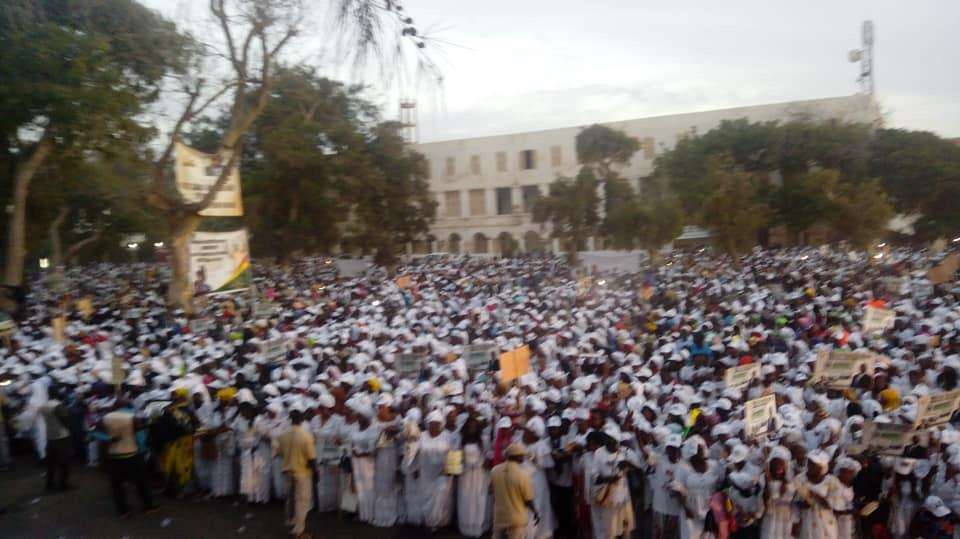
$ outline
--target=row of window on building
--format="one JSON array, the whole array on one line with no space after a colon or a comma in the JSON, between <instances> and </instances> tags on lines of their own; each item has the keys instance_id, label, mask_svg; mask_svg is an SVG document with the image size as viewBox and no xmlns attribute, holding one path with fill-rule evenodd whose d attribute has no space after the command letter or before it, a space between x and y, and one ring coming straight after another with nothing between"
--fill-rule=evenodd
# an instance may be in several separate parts
<instances>
[{"instance_id":1,"label":"row of window on building","mask_svg":"<svg viewBox=\"0 0 960 539\"><path fill-rule=\"evenodd\" d=\"M487 208L486 189L469 189L467 193L467 208L465 213L462 202L462 191L452 190L443 192L443 207L441 216L446 218L473 217L490 215ZM514 207L513 187L495 188L495 215L509 215L520 212L525 213L530 213L541 195L540 187L536 185L529 185L520 187L520 204Z\"/></svg>"},{"instance_id":2,"label":"row of window on building","mask_svg":"<svg viewBox=\"0 0 960 539\"><path fill-rule=\"evenodd\" d=\"M539 169L538 151L534 149L527 149L519 152L517 159L517 168L522 171ZM656 154L654 137L646 137L641 140L641 148L645 159L649 160L654 158ZM563 164L563 153L560 145L550 146L550 168L560 168ZM507 151L500 151L495 153L495 165L497 173L508 173ZM469 175L478 176L482 175L481 156L476 154L469 156ZM448 177L455 177L457 173L457 161L455 157L446 157L444 173ZM427 166L429 179L431 166Z\"/></svg>"}]
</instances>

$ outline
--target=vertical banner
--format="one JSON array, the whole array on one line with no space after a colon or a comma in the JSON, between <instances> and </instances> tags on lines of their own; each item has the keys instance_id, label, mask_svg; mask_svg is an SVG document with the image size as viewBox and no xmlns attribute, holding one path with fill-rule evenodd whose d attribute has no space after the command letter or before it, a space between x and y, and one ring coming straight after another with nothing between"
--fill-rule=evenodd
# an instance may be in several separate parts
<instances>
[{"instance_id":1,"label":"vertical banner","mask_svg":"<svg viewBox=\"0 0 960 539\"><path fill-rule=\"evenodd\" d=\"M251 278L250 263L246 229L231 232L196 232L190 240L190 265L191 281L195 295L226 293L249 289Z\"/></svg>"},{"instance_id":2,"label":"vertical banner","mask_svg":"<svg viewBox=\"0 0 960 539\"><path fill-rule=\"evenodd\" d=\"M201 201L217 182L224 168L230 161L230 151L212 155L199 152L179 142L175 144L175 168L176 186L184 200L190 203ZM205 209L198 213L202 216L230 217L243 215L242 198L239 175L239 163L236 163L229 172L228 178L215 195L212 203Z\"/></svg>"},{"instance_id":3,"label":"vertical banner","mask_svg":"<svg viewBox=\"0 0 960 539\"><path fill-rule=\"evenodd\" d=\"M746 434L748 439L755 439L761 437L767 436L770 430L771 419L776 415L776 399L774 395L767 395L754 400L747 401L744 408L745 428Z\"/></svg>"}]
</instances>

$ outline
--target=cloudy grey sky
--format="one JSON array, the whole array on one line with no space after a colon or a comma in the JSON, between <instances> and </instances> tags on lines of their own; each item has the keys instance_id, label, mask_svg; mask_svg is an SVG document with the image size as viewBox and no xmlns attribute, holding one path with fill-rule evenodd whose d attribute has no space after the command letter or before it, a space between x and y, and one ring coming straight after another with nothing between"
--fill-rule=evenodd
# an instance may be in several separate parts
<instances>
[{"instance_id":1,"label":"cloudy grey sky","mask_svg":"<svg viewBox=\"0 0 960 539\"><path fill-rule=\"evenodd\" d=\"M417 98L421 140L429 141L747 105L852 94L856 92L858 67L847 60L847 51L859 47L862 20L874 20L876 94L890 126L934 131L943 136L960 137L960 0L807 0L803 2L772 0L679 0L667 3L642 0L406 0L405 7L420 27L446 42L430 48L443 73L444 85L384 84L374 75L363 81L376 88L370 95L384 105L387 115L396 115L399 94ZM206 3L196 0L143 0L177 20ZM322 67L327 75L358 81L362 77L352 68L327 60ZM297 45L305 57L320 58L317 43L308 39Z\"/></svg>"}]
</instances>

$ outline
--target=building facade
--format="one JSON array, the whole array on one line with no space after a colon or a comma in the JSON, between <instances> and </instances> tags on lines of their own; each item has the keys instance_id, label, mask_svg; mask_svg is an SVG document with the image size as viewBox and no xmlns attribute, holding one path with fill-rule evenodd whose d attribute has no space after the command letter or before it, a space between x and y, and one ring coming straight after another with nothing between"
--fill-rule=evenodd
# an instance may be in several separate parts
<instances>
[{"instance_id":1,"label":"building facade","mask_svg":"<svg viewBox=\"0 0 960 539\"><path fill-rule=\"evenodd\" d=\"M565 128L417 144L417 150L428 158L430 188L438 203L437 218L428 237L410 247L416 255L432 252L501 254L512 250L523 251L559 250L557 242L549 238L549 227L532 222L532 208L539 196L548 192L549 186L558 176L574 177L579 169L575 148L575 139L581 127ZM656 156L669 149L684 137L705 133L718 126L721 121L745 118L752 122L804 120L880 124L882 114L871 95L850 96L745 107L629 120L604 124L638 139L642 145L631 162L620 170L623 177L636 182L652 173ZM601 248L591 239L587 249Z\"/></svg>"}]
</instances>

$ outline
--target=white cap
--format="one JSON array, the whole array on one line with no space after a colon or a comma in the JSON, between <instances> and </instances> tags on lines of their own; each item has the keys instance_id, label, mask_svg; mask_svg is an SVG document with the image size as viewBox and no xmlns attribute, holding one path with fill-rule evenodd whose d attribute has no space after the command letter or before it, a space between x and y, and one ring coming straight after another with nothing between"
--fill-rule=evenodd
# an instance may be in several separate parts
<instances>
[{"instance_id":1,"label":"white cap","mask_svg":"<svg viewBox=\"0 0 960 539\"><path fill-rule=\"evenodd\" d=\"M934 496L928 496L924 502L924 508L937 517L944 517L951 512L940 497Z\"/></svg>"}]
</instances>

